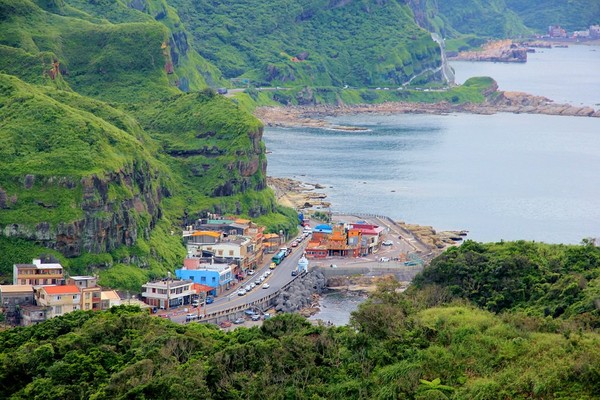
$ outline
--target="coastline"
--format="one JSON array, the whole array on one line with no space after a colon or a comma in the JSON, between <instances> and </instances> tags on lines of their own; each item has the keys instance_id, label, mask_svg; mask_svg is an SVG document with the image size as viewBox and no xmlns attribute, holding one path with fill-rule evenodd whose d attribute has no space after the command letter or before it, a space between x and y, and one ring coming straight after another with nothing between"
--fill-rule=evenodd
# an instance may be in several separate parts
<instances>
[{"instance_id":1,"label":"coastline","mask_svg":"<svg viewBox=\"0 0 600 400\"><path fill-rule=\"evenodd\" d=\"M258 107L253 114L267 126L278 127L302 127L325 128L344 130L355 129L351 127L347 127L329 124L324 118L352 114L434 114L439 115L455 113L465 113L489 115L499 113L518 113L600 118L600 109L596 110L586 106L581 107L565 104L555 103L551 100L542 96L536 96L520 92L498 92L497 96L480 104L469 103L461 104L455 104L446 102L430 103L388 102L377 104L333 105L322 104L309 106L270 106Z\"/></svg>"},{"instance_id":2,"label":"coastline","mask_svg":"<svg viewBox=\"0 0 600 400\"><path fill-rule=\"evenodd\" d=\"M267 184L275 193L278 203L284 206L303 211L307 217L312 217L313 212L320 212L327 213L330 211L331 203L326 201L327 195L319 190L327 189L323 186L318 184L302 182L291 178L285 178L267 177ZM447 248L461 243L466 233L465 231L438 231L434 227L409 223L402 221L394 221L402 229L409 232L419 240L433 253L437 255Z\"/></svg>"}]
</instances>

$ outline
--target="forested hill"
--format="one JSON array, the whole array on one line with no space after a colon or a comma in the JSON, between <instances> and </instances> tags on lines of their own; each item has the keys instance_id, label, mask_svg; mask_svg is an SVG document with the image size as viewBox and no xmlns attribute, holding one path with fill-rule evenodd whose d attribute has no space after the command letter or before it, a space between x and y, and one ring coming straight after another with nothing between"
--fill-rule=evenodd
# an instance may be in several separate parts
<instances>
[{"instance_id":1,"label":"forested hill","mask_svg":"<svg viewBox=\"0 0 600 400\"><path fill-rule=\"evenodd\" d=\"M436 259L419 279L419 284L402 293L394 280L382 280L376 292L353 313L349 327L314 326L299 315L286 314L264 321L263 325L226 332L212 325L196 323L181 325L123 306L105 312L77 311L34 326L0 332L0 397L10 399L212 399L470 399L597 399L600 395L600 360L599 309L600 249L589 243L583 246L547 245L521 242L486 245L470 242Z\"/></svg>"},{"instance_id":2,"label":"forested hill","mask_svg":"<svg viewBox=\"0 0 600 400\"><path fill-rule=\"evenodd\" d=\"M433 0L407 0L420 26L437 33L449 40L447 48L455 49L462 46L475 46L481 43L486 39L496 39L528 37L533 34L547 34L547 30L550 25L561 25L569 32L588 29L590 25L600 24L600 3L596 0L448 0L441 1Z\"/></svg>"},{"instance_id":3,"label":"forested hill","mask_svg":"<svg viewBox=\"0 0 600 400\"><path fill-rule=\"evenodd\" d=\"M430 68L438 68L440 61L439 50L427 31L419 28L415 22L410 8L401 1L393 0L386 1L374 0L355 1L341 0L278 0L266 1L248 0L232 2L201 0L169 0L177 11L182 21L193 35L199 53L219 67L226 78L247 78L260 84L327 86L368 86L399 85Z\"/></svg>"}]
</instances>

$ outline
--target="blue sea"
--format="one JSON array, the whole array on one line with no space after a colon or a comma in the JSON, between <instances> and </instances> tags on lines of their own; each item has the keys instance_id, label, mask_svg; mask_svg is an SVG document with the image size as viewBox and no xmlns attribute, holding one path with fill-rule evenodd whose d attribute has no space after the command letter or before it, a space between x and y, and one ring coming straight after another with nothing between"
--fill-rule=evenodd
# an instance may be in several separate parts
<instances>
[{"instance_id":1,"label":"blue sea","mask_svg":"<svg viewBox=\"0 0 600 400\"><path fill-rule=\"evenodd\" d=\"M525 239L553 243L579 243L583 238L600 237L600 118L512 114L480 115L463 114L439 115L405 115L355 115L332 118L332 124L364 127L366 131L339 131L310 128L267 128L263 138L269 152L267 173L272 176L294 178L306 182L322 184L334 211L376 213L411 223L430 225L439 230L468 230L470 238L482 242ZM600 108L600 47L571 46L566 49L544 49L543 53L530 54L528 64L452 63L459 82L471 76L492 76L497 80L501 89L527 92L560 101ZM587 71L583 77L579 76L580 71Z\"/></svg>"}]
</instances>

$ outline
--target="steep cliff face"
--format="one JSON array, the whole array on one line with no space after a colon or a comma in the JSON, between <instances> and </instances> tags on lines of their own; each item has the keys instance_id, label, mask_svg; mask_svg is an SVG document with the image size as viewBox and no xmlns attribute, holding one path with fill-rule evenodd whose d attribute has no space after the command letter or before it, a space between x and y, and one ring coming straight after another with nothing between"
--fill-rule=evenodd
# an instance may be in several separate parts
<instances>
[{"instance_id":1,"label":"steep cliff face","mask_svg":"<svg viewBox=\"0 0 600 400\"><path fill-rule=\"evenodd\" d=\"M113 173L101 178L95 175L83 177L77 182L71 178L25 176L23 191L59 191L71 195L69 201L76 204L81 211L81 217L71 221L29 221L17 220L0 227L4 236L24 238L35 242L40 245L59 251L68 257L74 257L86 252L98 253L109 252L122 245L130 246L135 244L138 236L148 239L150 232L162 214L160 203L163 189L157 186L157 176L151 173L147 165L138 165ZM19 194L13 194L14 203L5 207L5 211L15 211L20 207L31 207L27 200L20 201ZM37 203L51 212L58 206L51 202ZM115 197L119 191L119 197Z\"/></svg>"},{"instance_id":2,"label":"steep cliff face","mask_svg":"<svg viewBox=\"0 0 600 400\"><path fill-rule=\"evenodd\" d=\"M195 188L206 196L215 197L233 196L250 191L263 191L266 187L266 160L264 146L262 142L263 128L258 120L244 112L231 101L210 91L201 93L192 93L178 96L139 115L144 127L162 146L165 152L171 156L169 162L174 168L187 172L183 184Z\"/></svg>"},{"instance_id":3,"label":"steep cliff face","mask_svg":"<svg viewBox=\"0 0 600 400\"><path fill-rule=\"evenodd\" d=\"M98 253L111 251L122 245L134 245L138 237L148 238L151 230L162 216L161 199L168 192L160 177L161 165L142 143L144 132L123 114L101 103L70 93L65 94L25 83L14 77L0 74L0 142L4 144L0 149L0 231L4 236L24 238L57 250L68 256L77 256L86 252ZM87 110L95 110L96 116Z\"/></svg>"}]
</instances>

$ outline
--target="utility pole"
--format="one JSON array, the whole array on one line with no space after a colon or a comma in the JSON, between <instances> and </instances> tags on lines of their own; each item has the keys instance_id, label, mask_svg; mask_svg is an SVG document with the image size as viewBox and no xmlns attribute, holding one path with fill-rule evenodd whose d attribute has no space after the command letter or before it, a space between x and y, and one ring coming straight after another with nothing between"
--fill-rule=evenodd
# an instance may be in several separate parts
<instances>
[{"instance_id":1,"label":"utility pole","mask_svg":"<svg viewBox=\"0 0 600 400\"><path fill-rule=\"evenodd\" d=\"M166 309L169 310L170 308L170 286L171 274L169 270L167 274L168 275L167 280L167 300Z\"/></svg>"}]
</instances>

